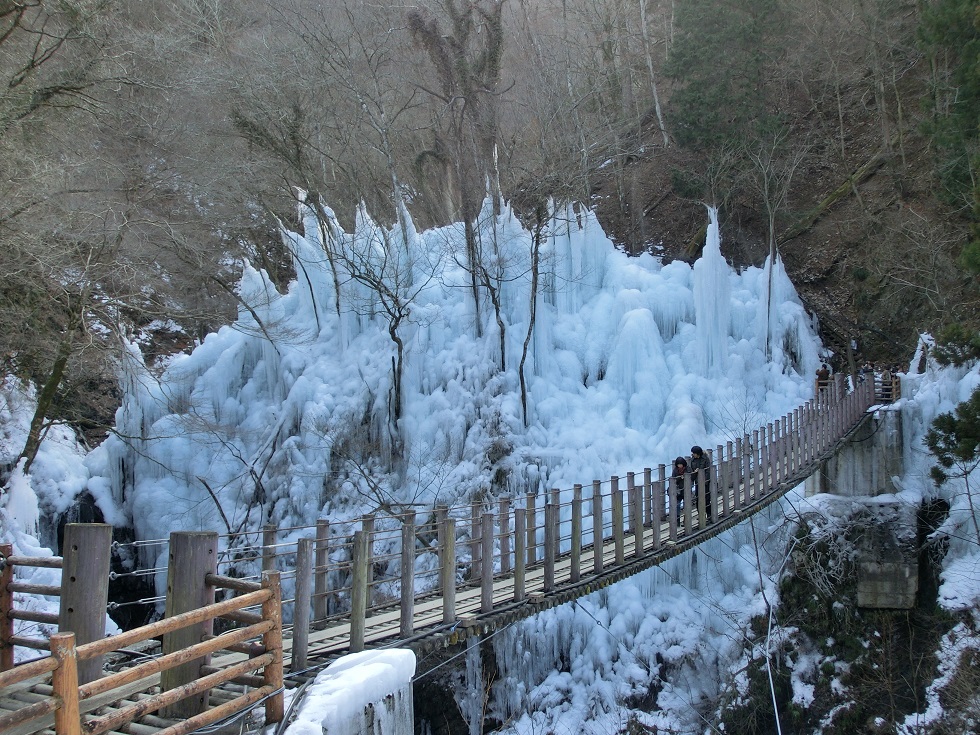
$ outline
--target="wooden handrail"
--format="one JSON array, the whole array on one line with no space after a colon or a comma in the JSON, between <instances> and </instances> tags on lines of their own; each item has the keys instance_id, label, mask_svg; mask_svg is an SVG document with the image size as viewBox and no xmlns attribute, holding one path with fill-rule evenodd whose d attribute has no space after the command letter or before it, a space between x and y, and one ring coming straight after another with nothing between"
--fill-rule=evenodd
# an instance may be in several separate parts
<instances>
[{"instance_id":1,"label":"wooden handrail","mask_svg":"<svg viewBox=\"0 0 980 735\"><path fill-rule=\"evenodd\" d=\"M101 693L117 688L210 653L224 649L231 645L262 635L273 627L272 621L264 621L255 625L227 632L211 639L174 653L167 654L125 670L104 677L79 687L79 697L83 700Z\"/></svg>"},{"instance_id":2,"label":"wooden handrail","mask_svg":"<svg viewBox=\"0 0 980 735\"><path fill-rule=\"evenodd\" d=\"M22 664L3 672L0 672L0 689L18 684L32 678L42 676L52 672L57 666L57 662L54 658L49 656Z\"/></svg>"},{"instance_id":3,"label":"wooden handrail","mask_svg":"<svg viewBox=\"0 0 980 735\"><path fill-rule=\"evenodd\" d=\"M0 715L0 731L41 717L53 711L58 708L58 701L52 698L44 701L34 703L20 708L14 711Z\"/></svg>"},{"instance_id":4,"label":"wooden handrail","mask_svg":"<svg viewBox=\"0 0 980 735\"><path fill-rule=\"evenodd\" d=\"M43 568L52 568L61 569L63 565L63 558L58 556L48 557L33 557L14 555L6 556L6 563L16 566L23 566Z\"/></svg>"},{"instance_id":5,"label":"wooden handrail","mask_svg":"<svg viewBox=\"0 0 980 735\"><path fill-rule=\"evenodd\" d=\"M202 692L207 691L240 675L265 667L275 660L275 654L270 652L229 666L216 673L207 675L180 687L166 691L142 700L137 703L102 716L88 720L83 726L83 731L89 735L98 735L135 720L144 715L158 710L165 706Z\"/></svg>"},{"instance_id":6,"label":"wooden handrail","mask_svg":"<svg viewBox=\"0 0 980 735\"><path fill-rule=\"evenodd\" d=\"M270 590L262 589L257 591L184 613L98 641L91 642L78 647L79 659L84 660L108 653L114 650L153 638L169 632L220 616L228 612L260 604L271 596Z\"/></svg>"}]
</instances>

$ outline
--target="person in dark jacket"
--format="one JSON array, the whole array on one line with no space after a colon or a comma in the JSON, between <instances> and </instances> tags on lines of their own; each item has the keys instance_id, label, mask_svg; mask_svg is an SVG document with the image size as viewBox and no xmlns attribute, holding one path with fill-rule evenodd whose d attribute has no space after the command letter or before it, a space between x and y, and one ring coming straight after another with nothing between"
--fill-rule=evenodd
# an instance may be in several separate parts
<instances>
[{"instance_id":1,"label":"person in dark jacket","mask_svg":"<svg viewBox=\"0 0 980 735\"><path fill-rule=\"evenodd\" d=\"M690 470L693 476L694 490L694 497L698 498L699 486L698 470L704 470L704 482L705 498L706 504L709 509L708 513L709 517L711 516L710 507L711 502L710 481L710 477L711 461L700 446L696 445L691 448L691 457Z\"/></svg>"},{"instance_id":2,"label":"person in dark jacket","mask_svg":"<svg viewBox=\"0 0 980 735\"><path fill-rule=\"evenodd\" d=\"M674 462L671 478L674 482L676 487L676 505L675 509L678 522L680 521L681 513L683 506L684 476L688 471L688 462L684 457L678 456Z\"/></svg>"}]
</instances>

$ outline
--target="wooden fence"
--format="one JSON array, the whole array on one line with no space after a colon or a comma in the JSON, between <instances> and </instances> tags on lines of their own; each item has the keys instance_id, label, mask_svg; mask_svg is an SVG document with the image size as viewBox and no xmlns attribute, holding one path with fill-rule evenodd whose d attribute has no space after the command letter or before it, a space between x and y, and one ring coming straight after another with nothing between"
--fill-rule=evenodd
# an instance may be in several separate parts
<instances>
[{"instance_id":1,"label":"wooden fence","mask_svg":"<svg viewBox=\"0 0 980 735\"><path fill-rule=\"evenodd\" d=\"M45 642L51 655L0 671L0 732L34 732L53 725L57 735L100 735L155 712L178 722L159 730L164 735L183 735L264 700L266 723L279 722L283 716L283 694L281 602L279 571L264 572L261 584L199 571L202 550L206 558L208 543L216 547L217 534L182 534L174 540L168 589L167 618L105 639L105 596L88 602L86 610L67 610L65 590L75 585L97 591L108 582L108 555L104 569L91 566L92 550L70 541L105 535L103 524L70 524L66 529L65 555L61 590L61 624L69 620L88 632L94 618L103 621L101 630L81 644L77 632L62 630ZM13 603L14 592L55 595L60 589L13 582L13 570L18 566L56 566L55 559L41 560L13 556L7 545L0 591L4 598L5 621L18 619L54 623L54 616L17 611ZM108 654L160 637L164 654L115 673L104 674L102 660ZM209 690L231 681L249 684L251 690L216 707L208 707ZM160 691L133 704L96 715L85 713L158 685ZM16 637L8 629L2 642L5 653L17 645L39 648L38 641ZM216 636L211 633L214 620L222 618L226 625L241 625ZM241 593L224 601L213 602L214 591L223 589ZM226 651L220 666L211 666L211 654ZM30 705L16 694L29 690ZM258 606L259 614L246 611ZM76 616L87 613L89 621Z\"/></svg>"}]
</instances>

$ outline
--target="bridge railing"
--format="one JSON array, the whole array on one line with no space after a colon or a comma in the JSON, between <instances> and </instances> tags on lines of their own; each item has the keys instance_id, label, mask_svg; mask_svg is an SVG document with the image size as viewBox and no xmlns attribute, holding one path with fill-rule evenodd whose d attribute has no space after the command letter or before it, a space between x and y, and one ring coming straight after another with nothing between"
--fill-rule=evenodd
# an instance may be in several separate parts
<instances>
[{"instance_id":1,"label":"bridge railing","mask_svg":"<svg viewBox=\"0 0 980 735\"><path fill-rule=\"evenodd\" d=\"M213 709L204 708L175 725L160 730L161 735L179 735L220 720L264 699L267 723L278 722L283 718L281 612L278 572L266 572L260 585L253 585L237 597L166 618L155 623L77 646L74 632L55 633L50 640L51 655L0 673L0 690L49 681L51 695L31 695L40 700L0 715L0 732L53 714L56 735L96 735L115 730L149 713L166 710L190 698L205 699L210 689L226 682L243 679L257 687ZM250 618L247 625L201 641L120 671L98 677L86 683L79 681L79 664L99 659L114 651L157 638L171 636L188 629L194 631L222 616L241 619L243 610L259 604L262 614ZM152 677L162 677L187 665L193 666L190 680L101 715L83 715L87 701L99 698L102 703L112 702L152 686ZM219 669L206 670L198 663L221 650L244 652L239 659ZM245 590L239 579L229 581L234 589ZM248 677L256 670L262 670L262 678ZM51 725L42 721L37 724L37 731ZM207 581L215 585L219 577ZM249 640L260 641L246 646Z\"/></svg>"},{"instance_id":2,"label":"bridge railing","mask_svg":"<svg viewBox=\"0 0 980 735\"><path fill-rule=\"evenodd\" d=\"M679 483L669 477L665 464L571 488L434 509L433 515L418 525L416 509L393 516L395 524L379 530L376 517L367 515L344 548L344 561L325 565L298 561L303 554L313 554L311 545L297 555L297 567L313 569L315 593L291 598L297 610L312 608L311 625L317 629L339 618L351 620L351 651L364 647L366 620L390 610L399 609L398 635L405 639L414 634L415 606L434 596L442 596L442 625L457 622L460 612L455 600L467 589L480 588L479 607L466 613L488 613L501 603L497 582L511 579L513 601L602 574L614 566L707 530L711 524L755 506L782 484L792 480L823 455L853 427L876 398L870 381L850 390L839 377L824 392L783 417L709 451L711 467L698 476L686 474ZM325 521L318 525L316 542L334 550ZM317 600L330 597L332 615L318 615ZM558 560L565 560L561 580L555 577ZM293 657L305 662L294 641ZM317 558L336 557L330 550Z\"/></svg>"}]
</instances>

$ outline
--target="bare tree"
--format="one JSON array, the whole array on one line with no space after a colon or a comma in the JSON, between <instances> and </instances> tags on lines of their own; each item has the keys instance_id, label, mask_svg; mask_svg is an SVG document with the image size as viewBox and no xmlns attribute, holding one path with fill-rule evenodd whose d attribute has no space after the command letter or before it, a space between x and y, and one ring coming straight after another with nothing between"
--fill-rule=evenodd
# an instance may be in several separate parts
<instances>
[{"instance_id":1,"label":"bare tree","mask_svg":"<svg viewBox=\"0 0 980 735\"><path fill-rule=\"evenodd\" d=\"M458 190L467 248L466 256L476 317L476 334L481 333L479 269L484 257L474 224L487 188L497 213L500 197L497 158L498 137L497 100L503 50L502 0L486 0L482 2L463 2L459 0L442 0L440 8L450 27L446 33L439 19L424 10L412 10L408 15L408 28L413 37L428 56L436 74L438 89L422 87L443 107L438 116L443 122L450 158L455 164L453 185Z\"/></svg>"}]
</instances>

